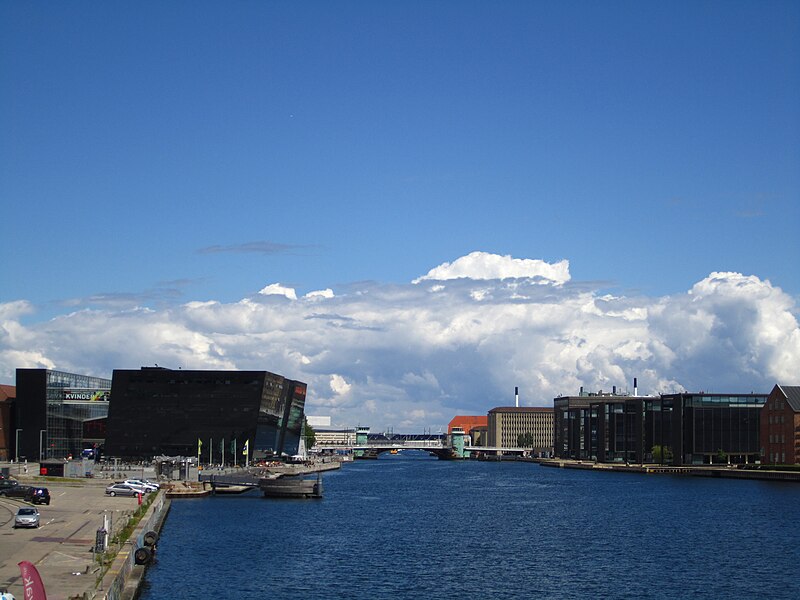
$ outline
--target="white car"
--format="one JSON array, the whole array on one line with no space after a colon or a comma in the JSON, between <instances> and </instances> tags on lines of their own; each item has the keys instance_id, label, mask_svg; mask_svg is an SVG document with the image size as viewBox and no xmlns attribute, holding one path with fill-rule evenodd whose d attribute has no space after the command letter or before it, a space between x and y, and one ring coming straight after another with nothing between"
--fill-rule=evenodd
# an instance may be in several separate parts
<instances>
[{"instance_id":1,"label":"white car","mask_svg":"<svg viewBox=\"0 0 800 600\"><path fill-rule=\"evenodd\" d=\"M126 479L123 483L130 486L142 488L146 492L156 491L159 489L158 486L152 483L145 480L135 479Z\"/></svg>"}]
</instances>

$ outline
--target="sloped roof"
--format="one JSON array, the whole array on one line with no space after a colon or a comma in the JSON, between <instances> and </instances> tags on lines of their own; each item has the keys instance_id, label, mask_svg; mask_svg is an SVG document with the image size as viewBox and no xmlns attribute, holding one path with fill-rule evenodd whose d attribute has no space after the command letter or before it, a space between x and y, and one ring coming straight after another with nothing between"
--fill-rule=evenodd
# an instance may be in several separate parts
<instances>
[{"instance_id":1,"label":"sloped roof","mask_svg":"<svg viewBox=\"0 0 800 600\"><path fill-rule=\"evenodd\" d=\"M486 427L488 424L488 415L474 416L456 415L450 422L448 426L448 433L452 433L452 427L462 427L465 433L469 433L473 427Z\"/></svg>"},{"instance_id":2,"label":"sloped roof","mask_svg":"<svg viewBox=\"0 0 800 600\"><path fill-rule=\"evenodd\" d=\"M16 386L0 384L0 402L5 401L16 398Z\"/></svg>"},{"instance_id":3,"label":"sloped roof","mask_svg":"<svg viewBox=\"0 0 800 600\"><path fill-rule=\"evenodd\" d=\"M780 385L778 386L786 398L793 411L800 412L800 386L782 386Z\"/></svg>"}]
</instances>

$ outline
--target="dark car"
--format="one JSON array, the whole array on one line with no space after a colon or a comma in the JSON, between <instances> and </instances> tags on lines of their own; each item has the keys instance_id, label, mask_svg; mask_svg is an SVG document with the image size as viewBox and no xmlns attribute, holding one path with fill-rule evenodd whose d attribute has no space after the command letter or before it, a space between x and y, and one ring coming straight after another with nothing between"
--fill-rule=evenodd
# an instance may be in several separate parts
<instances>
[{"instance_id":1,"label":"dark car","mask_svg":"<svg viewBox=\"0 0 800 600\"><path fill-rule=\"evenodd\" d=\"M16 485L1 489L0 490L0 496L22 498L26 498L33 488L31 486L23 485Z\"/></svg>"},{"instance_id":2,"label":"dark car","mask_svg":"<svg viewBox=\"0 0 800 600\"><path fill-rule=\"evenodd\" d=\"M25 499L30 502L34 504L43 504L50 505L50 494L48 488L38 487L31 487L29 492Z\"/></svg>"},{"instance_id":3,"label":"dark car","mask_svg":"<svg viewBox=\"0 0 800 600\"><path fill-rule=\"evenodd\" d=\"M10 490L19 486L19 482L15 480L11 479L4 479L0 481L0 495L3 495Z\"/></svg>"}]
</instances>

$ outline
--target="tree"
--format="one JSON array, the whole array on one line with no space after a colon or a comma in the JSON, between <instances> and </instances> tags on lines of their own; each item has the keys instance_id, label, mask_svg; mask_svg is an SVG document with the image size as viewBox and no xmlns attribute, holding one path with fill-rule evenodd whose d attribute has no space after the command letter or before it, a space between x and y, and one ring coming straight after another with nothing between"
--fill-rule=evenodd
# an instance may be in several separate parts
<instances>
[{"instance_id":1,"label":"tree","mask_svg":"<svg viewBox=\"0 0 800 600\"><path fill-rule=\"evenodd\" d=\"M532 433L524 433L518 435L517 442L518 447L523 448L527 447L528 448L532 448L535 442L534 437Z\"/></svg>"},{"instance_id":2,"label":"tree","mask_svg":"<svg viewBox=\"0 0 800 600\"><path fill-rule=\"evenodd\" d=\"M309 450L315 445L316 441L316 435L314 430L312 426L308 422L304 417L304 427L303 429L306 449Z\"/></svg>"},{"instance_id":3,"label":"tree","mask_svg":"<svg viewBox=\"0 0 800 600\"><path fill-rule=\"evenodd\" d=\"M665 462L670 462L673 458L673 454L670 447L666 446L654 445L651 450L654 462L658 463Z\"/></svg>"}]
</instances>

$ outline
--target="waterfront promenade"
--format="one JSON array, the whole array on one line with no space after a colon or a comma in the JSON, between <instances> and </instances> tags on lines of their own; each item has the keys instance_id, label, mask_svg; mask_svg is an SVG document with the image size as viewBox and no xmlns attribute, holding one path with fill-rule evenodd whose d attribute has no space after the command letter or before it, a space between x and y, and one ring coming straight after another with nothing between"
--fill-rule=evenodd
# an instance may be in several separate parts
<instances>
[{"instance_id":1,"label":"waterfront promenade","mask_svg":"<svg viewBox=\"0 0 800 600\"><path fill-rule=\"evenodd\" d=\"M42 577L49 600L67 600L71 598L94 598L103 596L95 591L99 569L94 560L93 550L97 530L103 526L104 514L110 519L112 533L119 531L139 505L136 497L109 497L103 492L111 479L60 480L17 473L15 464L11 468L11 476L19 480L21 484L48 487L51 497L51 505L40 505L41 525L39 529L13 529L14 516L18 508L27 504L20 500L0 497L0 589L5 588L19 600L24 596L18 563L24 559L33 563ZM29 472L38 472L38 464L28 464Z\"/></svg>"}]
</instances>

